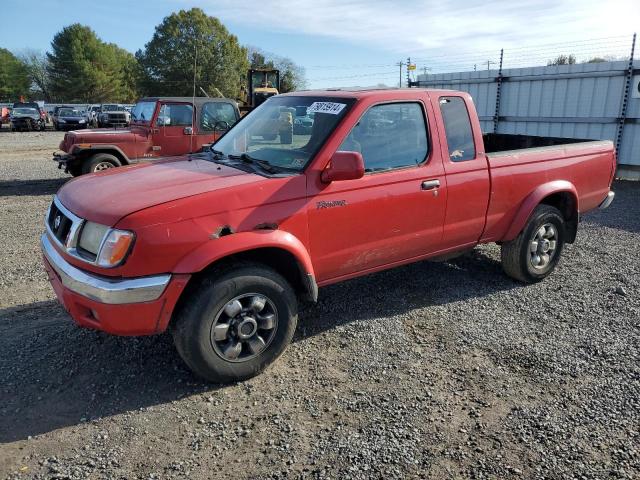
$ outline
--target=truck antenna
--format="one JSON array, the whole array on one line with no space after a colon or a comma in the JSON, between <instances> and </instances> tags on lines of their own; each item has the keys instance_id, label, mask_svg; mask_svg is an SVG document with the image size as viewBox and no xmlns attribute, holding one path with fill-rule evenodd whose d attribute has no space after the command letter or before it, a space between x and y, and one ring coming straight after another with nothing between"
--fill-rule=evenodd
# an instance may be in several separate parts
<instances>
[{"instance_id":1,"label":"truck antenna","mask_svg":"<svg viewBox=\"0 0 640 480\"><path fill-rule=\"evenodd\" d=\"M193 83L192 106L192 123L190 135L189 161L191 161L191 156L193 152L193 137L194 129L193 131L194 121L195 106L196 86L197 60L197 42L194 46L194 62Z\"/></svg>"}]
</instances>

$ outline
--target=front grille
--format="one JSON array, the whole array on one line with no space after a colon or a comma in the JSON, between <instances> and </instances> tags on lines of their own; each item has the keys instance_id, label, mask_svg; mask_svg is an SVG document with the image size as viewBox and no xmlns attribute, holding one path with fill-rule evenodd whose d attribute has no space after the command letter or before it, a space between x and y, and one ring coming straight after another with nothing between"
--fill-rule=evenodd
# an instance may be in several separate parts
<instances>
[{"instance_id":1,"label":"front grille","mask_svg":"<svg viewBox=\"0 0 640 480\"><path fill-rule=\"evenodd\" d=\"M112 122L126 122L126 116L123 112L123 114L108 114L109 121Z\"/></svg>"},{"instance_id":2,"label":"front grille","mask_svg":"<svg viewBox=\"0 0 640 480\"><path fill-rule=\"evenodd\" d=\"M65 245L73 223L56 205L54 201L51 205L50 212L47 222L50 230L57 240L63 245Z\"/></svg>"}]
</instances>

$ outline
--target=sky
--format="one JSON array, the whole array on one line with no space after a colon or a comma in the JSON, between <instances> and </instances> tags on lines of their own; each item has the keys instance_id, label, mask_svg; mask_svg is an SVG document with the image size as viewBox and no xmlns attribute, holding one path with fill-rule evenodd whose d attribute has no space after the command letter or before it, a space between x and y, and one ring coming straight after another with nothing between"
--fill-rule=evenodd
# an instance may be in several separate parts
<instances>
[{"instance_id":1,"label":"sky","mask_svg":"<svg viewBox=\"0 0 640 480\"><path fill-rule=\"evenodd\" d=\"M132 52L142 48L151 39L155 27L164 17L177 10L199 7L209 14L218 17L243 45L250 45L289 58L305 68L309 89L345 86L398 85L400 67L395 64L410 57L418 72L438 72L496 68L503 47L505 67L540 65L560 54L574 54L581 60L597 56L611 55L621 57L628 55L634 28L640 27L640 0L405 0L396 2L384 0L282 0L275 1L215 0L0 0L0 47L19 53L25 49L48 50L53 37L62 27L76 22L90 26L104 41L115 43Z\"/></svg>"}]
</instances>

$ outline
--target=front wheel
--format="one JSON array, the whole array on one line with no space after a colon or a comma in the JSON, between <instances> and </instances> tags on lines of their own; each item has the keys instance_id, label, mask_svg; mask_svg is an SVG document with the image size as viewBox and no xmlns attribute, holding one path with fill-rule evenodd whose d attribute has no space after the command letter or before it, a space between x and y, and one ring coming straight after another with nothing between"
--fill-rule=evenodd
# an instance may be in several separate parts
<instances>
[{"instance_id":1,"label":"front wheel","mask_svg":"<svg viewBox=\"0 0 640 480\"><path fill-rule=\"evenodd\" d=\"M176 315L172 331L178 353L192 371L201 377L212 382L226 383L248 379L260 373L282 353L293 337L297 322L297 303L293 289L283 277L268 267L256 264L236 268L220 275L205 279L190 295Z\"/></svg>"},{"instance_id":2,"label":"front wheel","mask_svg":"<svg viewBox=\"0 0 640 480\"><path fill-rule=\"evenodd\" d=\"M98 153L88 158L84 163L82 169L82 174L94 173L116 167L120 166L121 164L118 159L114 156L110 154L104 153Z\"/></svg>"},{"instance_id":3,"label":"front wheel","mask_svg":"<svg viewBox=\"0 0 640 480\"><path fill-rule=\"evenodd\" d=\"M536 207L523 231L513 240L501 245L501 260L504 271L510 276L525 283L534 283L546 278L555 268L559 261L565 240L566 231L564 218L562 214L557 208L544 204Z\"/></svg>"}]
</instances>

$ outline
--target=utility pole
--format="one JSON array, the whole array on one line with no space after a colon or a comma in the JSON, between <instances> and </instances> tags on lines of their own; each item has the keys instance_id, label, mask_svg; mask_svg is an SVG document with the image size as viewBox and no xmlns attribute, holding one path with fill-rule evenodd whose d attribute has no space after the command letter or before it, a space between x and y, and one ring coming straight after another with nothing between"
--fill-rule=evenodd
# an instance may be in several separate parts
<instances>
[{"instance_id":1,"label":"utility pole","mask_svg":"<svg viewBox=\"0 0 640 480\"><path fill-rule=\"evenodd\" d=\"M487 68L488 72L490 70L490 66L491 64L495 64L496 62L489 60L487 60Z\"/></svg>"},{"instance_id":2,"label":"utility pole","mask_svg":"<svg viewBox=\"0 0 640 480\"><path fill-rule=\"evenodd\" d=\"M399 67L399 88L402 88L402 68L405 64L401 61L400 61L395 65Z\"/></svg>"}]
</instances>

